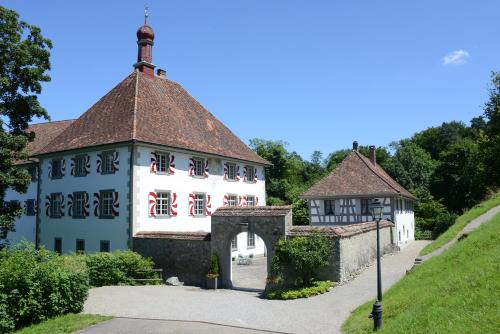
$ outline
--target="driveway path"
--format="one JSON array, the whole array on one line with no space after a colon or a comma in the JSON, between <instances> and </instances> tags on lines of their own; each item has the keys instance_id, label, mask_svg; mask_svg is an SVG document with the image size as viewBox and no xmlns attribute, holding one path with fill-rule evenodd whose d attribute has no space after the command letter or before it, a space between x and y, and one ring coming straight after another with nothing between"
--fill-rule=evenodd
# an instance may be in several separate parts
<instances>
[{"instance_id":1,"label":"driveway path","mask_svg":"<svg viewBox=\"0 0 500 334\"><path fill-rule=\"evenodd\" d=\"M376 296L376 268L372 265L351 282L334 288L331 292L310 298L287 301L273 301L261 299L258 293L229 290L205 290L193 287L149 286L137 286L104 287L92 289L84 308L84 313L101 314L124 318L151 319L137 322L125 319L115 319L90 328L79 333L114 333L111 329L120 326L120 333L136 333L138 328L144 328L141 333L157 333L155 325L170 328L175 332L188 333L205 333L222 332L227 329L243 333L245 329L251 329L292 333L339 333L343 322L356 307ZM406 270L411 268L418 253L429 242L423 241L415 241L395 255L386 256L382 259L383 289L387 289L405 275ZM220 325L241 327L237 328L224 327ZM135 322L140 327L132 327ZM153 319L166 321L156 321L151 324Z\"/></svg>"}]
</instances>

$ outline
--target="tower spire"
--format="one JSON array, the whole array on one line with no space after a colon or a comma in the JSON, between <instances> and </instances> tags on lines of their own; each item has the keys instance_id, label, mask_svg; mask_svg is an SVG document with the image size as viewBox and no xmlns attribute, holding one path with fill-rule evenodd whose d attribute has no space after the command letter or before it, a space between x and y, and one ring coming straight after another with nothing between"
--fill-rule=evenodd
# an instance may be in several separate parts
<instances>
[{"instance_id":1,"label":"tower spire","mask_svg":"<svg viewBox=\"0 0 500 334\"><path fill-rule=\"evenodd\" d=\"M154 70L155 66L152 62L152 48L154 44L154 32L152 28L147 24L147 20L149 16L148 6L145 6L144 13L144 23L137 31L138 56L137 63L134 64L134 67L145 74L150 76L154 76Z\"/></svg>"}]
</instances>

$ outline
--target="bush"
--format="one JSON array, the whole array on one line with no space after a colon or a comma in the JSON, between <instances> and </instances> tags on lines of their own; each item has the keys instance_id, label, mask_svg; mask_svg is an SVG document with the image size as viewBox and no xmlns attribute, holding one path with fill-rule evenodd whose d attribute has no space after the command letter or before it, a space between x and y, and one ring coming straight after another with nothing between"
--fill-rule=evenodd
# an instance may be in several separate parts
<instances>
[{"instance_id":1,"label":"bush","mask_svg":"<svg viewBox=\"0 0 500 334\"><path fill-rule=\"evenodd\" d=\"M272 260L270 280L269 278L270 289L275 289L285 287L301 287L310 285L316 278L319 269L327 266L332 253L332 248L329 240L325 237L318 234L314 234L306 237L297 237L284 240L280 240L275 250L275 254Z\"/></svg>"},{"instance_id":2,"label":"bush","mask_svg":"<svg viewBox=\"0 0 500 334\"><path fill-rule=\"evenodd\" d=\"M329 281L316 281L309 286L297 289L285 290L277 290L270 292L266 295L268 299L280 299L285 300L301 298L308 298L308 297L328 292L335 284Z\"/></svg>"},{"instance_id":3,"label":"bush","mask_svg":"<svg viewBox=\"0 0 500 334\"><path fill-rule=\"evenodd\" d=\"M217 254L212 254L211 256L210 263L210 267L209 271L207 275L208 278L215 278L219 277L219 260Z\"/></svg>"},{"instance_id":4,"label":"bush","mask_svg":"<svg viewBox=\"0 0 500 334\"><path fill-rule=\"evenodd\" d=\"M153 260L143 257L137 253L127 250L125 251L117 251L113 253L93 253L85 255L73 255L70 257L84 257L89 271L90 284L97 287L109 285L130 284L134 284L136 279L154 279L158 278L157 273L153 271Z\"/></svg>"},{"instance_id":5,"label":"bush","mask_svg":"<svg viewBox=\"0 0 500 334\"><path fill-rule=\"evenodd\" d=\"M4 332L59 315L69 313L78 313L83 309L83 305L88 293L89 284L88 273L85 266L79 265L75 262L66 261L56 253L44 249L36 250L33 244L22 243L16 247L3 249L0 256L0 332Z\"/></svg>"}]
</instances>

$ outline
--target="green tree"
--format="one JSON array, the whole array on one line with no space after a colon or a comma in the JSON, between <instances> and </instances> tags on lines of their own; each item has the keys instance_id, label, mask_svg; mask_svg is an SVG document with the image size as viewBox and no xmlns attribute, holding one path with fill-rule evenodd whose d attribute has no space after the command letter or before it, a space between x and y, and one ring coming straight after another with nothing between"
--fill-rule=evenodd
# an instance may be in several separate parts
<instances>
[{"instance_id":1,"label":"green tree","mask_svg":"<svg viewBox=\"0 0 500 334\"><path fill-rule=\"evenodd\" d=\"M29 122L35 117L42 117L48 120L48 114L38 101L37 95L41 93L42 87L41 83L51 81L46 72L50 69L49 59L52 42L42 36L40 28L19 20L19 14L0 5L0 147L0 241L5 237L7 232L13 229L14 219L21 213L19 206L3 201L8 187L20 192L25 192L31 178L26 171L15 167L14 162L26 158L25 148L28 140L33 140L33 134L26 132Z\"/></svg>"}]
</instances>

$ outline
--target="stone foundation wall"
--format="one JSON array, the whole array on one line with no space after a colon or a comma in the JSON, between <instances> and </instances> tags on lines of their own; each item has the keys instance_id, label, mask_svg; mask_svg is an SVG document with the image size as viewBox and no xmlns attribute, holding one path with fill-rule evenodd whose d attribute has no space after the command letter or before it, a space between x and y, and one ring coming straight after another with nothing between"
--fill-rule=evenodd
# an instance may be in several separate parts
<instances>
[{"instance_id":1,"label":"stone foundation wall","mask_svg":"<svg viewBox=\"0 0 500 334\"><path fill-rule=\"evenodd\" d=\"M133 243L135 251L144 256L152 258L155 264L155 267L163 269L163 279L173 276L177 276L179 280L188 285L205 286L205 276L209 269L210 265L210 235L205 233L205 236L194 237L184 236L157 237L145 236L135 237Z\"/></svg>"}]
</instances>

